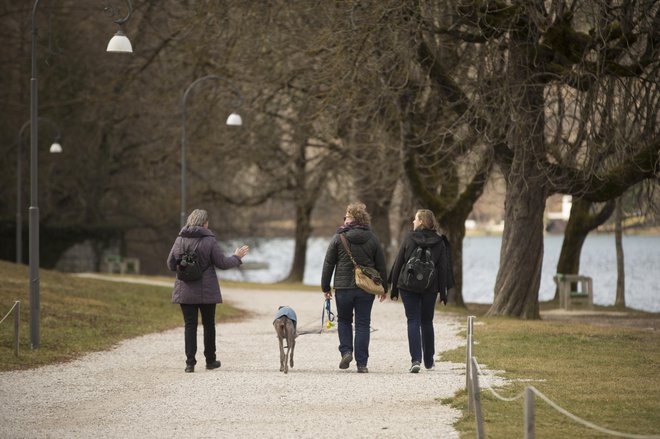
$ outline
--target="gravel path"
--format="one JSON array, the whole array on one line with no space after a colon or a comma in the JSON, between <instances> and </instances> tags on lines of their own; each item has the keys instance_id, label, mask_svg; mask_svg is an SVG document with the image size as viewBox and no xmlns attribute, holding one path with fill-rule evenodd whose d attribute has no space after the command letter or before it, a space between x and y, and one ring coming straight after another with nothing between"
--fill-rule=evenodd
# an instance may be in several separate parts
<instances>
[{"instance_id":1,"label":"gravel path","mask_svg":"<svg viewBox=\"0 0 660 439\"><path fill-rule=\"evenodd\" d=\"M253 290L222 288L225 301L254 313L242 322L219 323L217 333L218 357L223 362L219 370L206 371L203 366L203 354L198 352L198 370L193 374L184 374L183 328L131 339L109 351L90 354L76 361L32 370L0 373L0 438L218 438L235 437L302 438L335 437L368 438L458 438L452 424L461 415L458 411L439 403L437 399L451 396L465 385L464 364L438 362L434 371L423 370L418 374L408 374L409 359L403 310L400 302L374 303L368 374L357 374L354 361L348 370L339 370L338 339L335 331L298 336L295 352L295 367L286 375L279 371L279 351L272 321L279 304L293 306L299 318L299 331L319 329L323 301L321 293ZM454 349L466 341L456 335L465 323L444 315L436 317L436 345L438 350ZM198 346L203 346L200 325Z\"/></svg>"}]
</instances>

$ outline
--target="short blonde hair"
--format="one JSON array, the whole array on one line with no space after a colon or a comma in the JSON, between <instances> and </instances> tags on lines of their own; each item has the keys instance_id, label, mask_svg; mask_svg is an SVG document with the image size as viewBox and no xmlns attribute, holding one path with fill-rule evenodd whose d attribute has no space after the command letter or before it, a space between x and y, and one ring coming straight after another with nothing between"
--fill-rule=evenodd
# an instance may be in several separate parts
<instances>
[{"instance_id":1,"label":"short blonde hair","mask_svg":"<svg viewBox=\"0 0 660 439\"><path fill-rule=\"evenodd\" d=\"M418 209L415 215L419 218L420 224L420 228L423 229L433 230L437 231L438 227L438 224L434 214L431 210L427 209Z\"/></svg>"},{"instance_id":2,"label":"short blonde hair","mask_svg":"<svg viewBox=\"0 0 660 439\"><path fill-rule=\"evenodd\" d=\"M194 209L190 214L187 219L186 226L202 226L208 222L208 213L206 210L198 209Z\"/></svg>"},{"instance_id":3,"label":"short blonde hair","mask_svg":"<svg viewBox=\"0 0 660 439\"><path fill-rule=\"evenodd\" d=\"M355 220L356 223L364 225L370 225L370 216L366 209L366 204L359 202L355 202L348 205L346 209L346 213Z\"/></svg>"}]
</instances>

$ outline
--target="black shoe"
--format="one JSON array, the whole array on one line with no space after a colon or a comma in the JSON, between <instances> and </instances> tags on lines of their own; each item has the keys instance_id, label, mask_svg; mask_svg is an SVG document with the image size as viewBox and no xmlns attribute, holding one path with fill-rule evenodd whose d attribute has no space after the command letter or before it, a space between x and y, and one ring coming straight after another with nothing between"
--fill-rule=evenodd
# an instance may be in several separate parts
<instances>
[{"instance_id":1,"label":"black shoe","mask_svg":"<svg viewBox=\"0 0 660 439\"><path fill-rule=\"evenodd\" d=\"M194 371L194 365L187 365L185 369L185 372L188 373L193 373Z\"/></svg>"},{"instance_id":2,"label":"black shoe","mask_svg":"<svg viewBox=\"0 0 660 439\"><path fill-rule=\"evenodd\" d=\"M352 352L348 352L344 354L343 354L342 358L339 364L339 368L342 369L347 369L353 359Z\"/></svg>"},{"instance_id":3,"label":"black shoe","mask_svg":"<svg viewBox=\"0 0 660 439\"><path fill-rule=\"evenodd\" d=\"M217 360L216 361L209 363L206 364L206 369L209 370L216 369L220 367L221 367L221 362Z\"/></svg>"},{"instance_id":4,"label":"black shoe","mask_svg":"<svg viewBox=\"0 0 660 439\"><path fill-rule=\"evenodd\" d=\"M367 366L358 366L357 369L357 373L368 373L368 369Z\"/></svg>"}]
</instances>

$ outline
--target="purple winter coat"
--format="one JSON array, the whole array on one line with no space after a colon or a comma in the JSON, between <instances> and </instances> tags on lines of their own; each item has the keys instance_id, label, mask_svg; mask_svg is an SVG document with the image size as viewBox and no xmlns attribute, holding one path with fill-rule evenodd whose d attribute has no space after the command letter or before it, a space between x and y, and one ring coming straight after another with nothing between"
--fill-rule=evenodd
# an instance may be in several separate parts
<instances>
[{"instance_id":1,"label":"purple winter coat","mask_svg":"<svg viewBox=\"0 0 660 439\"><path fill-rule=\"evenodd\" d=\"M197 249L198 259L204 271L201 279L187 282L176 279L172 296L172 303L187 304L203 304L222 303L222 298L215 267L225 270L239 266L243 261L236 255L226 256L218 244L212 231L200 226L185 226L174 242L167 261L168 266L171 271L176 271L177 262L182 252L182 243L189 249L193 249L198 239L200 240Z\"/></svg>"}]
</instances>

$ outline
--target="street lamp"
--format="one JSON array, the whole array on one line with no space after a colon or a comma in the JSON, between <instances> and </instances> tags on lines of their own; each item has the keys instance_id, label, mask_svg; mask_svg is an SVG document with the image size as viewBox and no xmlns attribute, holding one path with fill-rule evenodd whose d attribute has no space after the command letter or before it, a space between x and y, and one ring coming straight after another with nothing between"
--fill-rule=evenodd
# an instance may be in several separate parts
<instances>
[{"instance_id":1,"label":"street lamp","mask_svg":"<svg viewBox=\"0 0 660 439\"><path fill-rule=\"evenodd\" d=\"M16 199L16 263L22 263L22 200L21 196L22 182L22 178L21 174L22 170L22 156L23 134L28 125L30 125L31 121L26 121L19 131L17 149L17 168L16 175L17 181L16 188L17 192ZM50 153L62 153L62 147L59 141L61 134L58 127L50 119L40 117L39 120L47 122L56 129L57 134L49 149Z\"/></svg>"},{"instance_id":2,"label":"street lamp","mask_svg":"<svg viewBox=\"0 0 660 439\"><path fill-rule=\"evenodd\" d=\"M40 310L39 269L40 260L39 251L39 220L38 197L38 121L38 102L37 45L37 36L36 15L40 0L35 0L33 7L31 19L32 19L31 70L30 95L31 93L30 112L31 116L30 121L31 130L30 139L30 190L29 225L29 272L30 330L30 339L31 349L37 349L39 345L39 314ZM131 0L127 0L128 6L128 14L125 18L113 21L120 25L126 22L130 17L132 10Z\"/></svg>"},{"instance_id":3,"label":"street lamp","mask_svg":"<svg viewBox=\"0 0 660 439\"><path fill-rule=\"evenodd\" d=\"M108 52L133 53L131 42L122 31L120 28L116 33L111 39L108 44L106 51ZM120 26L127 22L130 17L132 13L132 5L131 0L127 0L128 6L128 12L126 17L113 21Z\"/></svg>"},{"instance_id":4,"label":"street lamp","mask_svg":"<svg viewBox=\"0 0 660 439\"><path fill-rule=\"evenodd\" d=\"M182 100L182 127L181 150L181 205L180 220L181 228L185 227L186 219L186 146L187 141L186 134L186 104L189 93L196 85L205 80L222 80L228 84L238 99L238 102L234 104L234 109L236 110L241 106L243 99L239 90L228 80L222 76L214 75L210 75L199 78L189 85L185 91ZM233 126L242 126L242 118L235 110L228 117L226 121L226 125Z\"/></svg>"}]
</instances>

